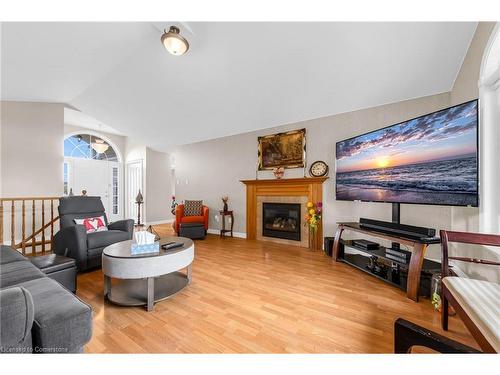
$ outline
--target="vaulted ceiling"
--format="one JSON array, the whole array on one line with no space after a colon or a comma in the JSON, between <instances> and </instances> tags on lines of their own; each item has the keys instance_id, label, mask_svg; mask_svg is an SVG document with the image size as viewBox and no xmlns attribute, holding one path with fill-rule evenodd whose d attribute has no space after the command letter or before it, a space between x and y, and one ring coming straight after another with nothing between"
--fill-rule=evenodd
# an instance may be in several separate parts
<instances>
[{"instance_id":1,"label":"vaulted ceiling","mask_svg":"<svg viewBox=\"0 0 500 375\"><path fill-rule=\"evenodd\" d=\"M452 88L477 24L452 22L422 23L182 23L171 22L150 23L3 23L1 37L1 100L61 102L79 110L124 134L137 138L156 149L166 151L173 146L305 120L448 91ZM184 56L171 56L160 43L162 30L172 24L178 25L190 44L190 51Z\"/></svg>"}]
</instances>

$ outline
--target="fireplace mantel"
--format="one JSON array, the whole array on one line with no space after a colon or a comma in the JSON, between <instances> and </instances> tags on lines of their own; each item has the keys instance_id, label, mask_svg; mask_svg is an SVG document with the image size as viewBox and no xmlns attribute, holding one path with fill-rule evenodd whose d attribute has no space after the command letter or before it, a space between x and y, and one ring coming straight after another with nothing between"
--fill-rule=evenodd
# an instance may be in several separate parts
<instances>
[{"instance_id":1,"label":"fireplace mantel","mask_svg":"<svg viewBox=\"0 0 500 375\"><path fill-rule=\"evenodd\" d=\"M247 239L257 239L257 196L281 196L285 197L296 196L307 196L309 201L316 203L322 201L322 185L329 177L323 177L321 178L300 178L278 179L248 180L241 180L242 183L246 185L247 194L246 199L246 227ZM315 233L316 237L315 246L315 250L321 250L322 246L322 225L320 225Z\"/></svg>"}]
</instances>

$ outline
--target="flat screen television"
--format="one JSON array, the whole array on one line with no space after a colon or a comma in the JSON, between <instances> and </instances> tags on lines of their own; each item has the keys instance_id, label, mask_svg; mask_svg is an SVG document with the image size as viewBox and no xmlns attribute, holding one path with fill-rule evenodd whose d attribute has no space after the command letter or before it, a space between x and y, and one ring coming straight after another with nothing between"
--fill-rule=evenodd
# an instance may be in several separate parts
<instances>
[{"instance_id":1,"label":"flat screen television","mask_svg":"<svg viewBox=\"0 0 500 375\"><path fill-rule=\"evenodd\" d=\"M351 138L336 143L336 199L382 202L466 206L478 207L478 100L471 101Z\"/></svg>"}]
</instances>

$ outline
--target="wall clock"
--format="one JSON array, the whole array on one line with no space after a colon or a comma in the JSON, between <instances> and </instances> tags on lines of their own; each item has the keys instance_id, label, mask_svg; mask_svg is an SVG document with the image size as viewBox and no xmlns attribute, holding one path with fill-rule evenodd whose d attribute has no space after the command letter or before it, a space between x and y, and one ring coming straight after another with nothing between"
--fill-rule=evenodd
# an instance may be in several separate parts
<instances>
[{"instance_id":1,"label":"wall clock","mask_svg":"<svg viewBox=\"0 0 500 375\"><path fill-rule=\"evenodd\" d=\"M325 162L321 161L316 161L311 164L311 165L309 169L309 172L312 177L323 177L327 175L329 170L328 166Z\"/></svg>"}]
</instances>

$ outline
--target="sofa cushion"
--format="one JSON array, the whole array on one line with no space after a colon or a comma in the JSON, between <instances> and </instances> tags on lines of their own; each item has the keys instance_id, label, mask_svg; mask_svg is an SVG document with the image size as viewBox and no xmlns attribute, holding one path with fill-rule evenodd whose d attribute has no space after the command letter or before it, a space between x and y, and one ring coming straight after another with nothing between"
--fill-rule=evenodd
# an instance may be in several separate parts
<instances>
[{"instance_id":1,"label":"sofa cushion","mask_svg":"<svg viewBox=\"0 0 500 375\"><path fill-rule=\"evenodd\" d=\"M43 348L46 350L53 350L56 352L72 352L80 350L82 346L88 342L92 335L92 308L89 306L58 283L50 278L45 277L40 279L25 282L20 285L29 291L32 297L34 306L33 341L34 347Z\"/></svg>"},{"instance_id":2,"label":"sofa cushion","mask_svg":"<svg viewBox=\"0 0 500 375\"><path fill-rule=\"evenodd\" d=\"M111 244L118 242L124 241L129 239L129 233L127 232L116 230L108 230L108 231L89 233L87 236L87 241L88 249L100 248L105 247Z\"/></svg>"},{"instance_id":3,"label":"sofa cushion","mask_svg":"<svg viewBox=\"0 0 500 375\"><path fill-rule=\"evenodd\" d=\"M26 258L19 252L8 246L4 245L0 245L0 264L4 264L13 262L18 261L26 260Z\"/></svg>"},{"instance_id":4,"label":"sofa cushion","mask_svg":"<svg viewBox=\"0 0 500 375\"><path fill-rule=\"evenodd\" d=\"M0 353L19 352L31 352L32 348L31 339L31 331L33 323L34 313L34 307L31 294L24 288L20 287L13 287L0 290L0 319L1 323L0 336Z\"/></svg>"},{"instance_id":5,"label":"sofa cushion","mask_svg":"<svg viewBox=\"0 0 500 375\"><path fill-rule=\"evenodd\" d=\"M26 281L43 278L45 275L38 268L31 264L30 260L25 260L21 261L17 261L0 265L0 288L3 288L19 284Z\"/></svg>"},{"instance_id":6,"label":"sofa cushion","mask_svg":"<svg viewBox=\"0 0 500 375\"><path fill-rule=\"evenodd\" d=\"M181 218L180 223L199 223L203 224L205 220L206 219L202 216L185 216Z\"/></svg>"},{"instance_id":7,"label":"sofa cushion","mask_svg":"<svg viewBox=\"0 0 500 375\"><path fill-rule=\"evenodd\" d=\"M494 349L498 352L500 351L500 284L486 281L459 277L447 277L443 279L443 283L460 305L469 318L471 319Z\"/></svg>"}]
</instances>

